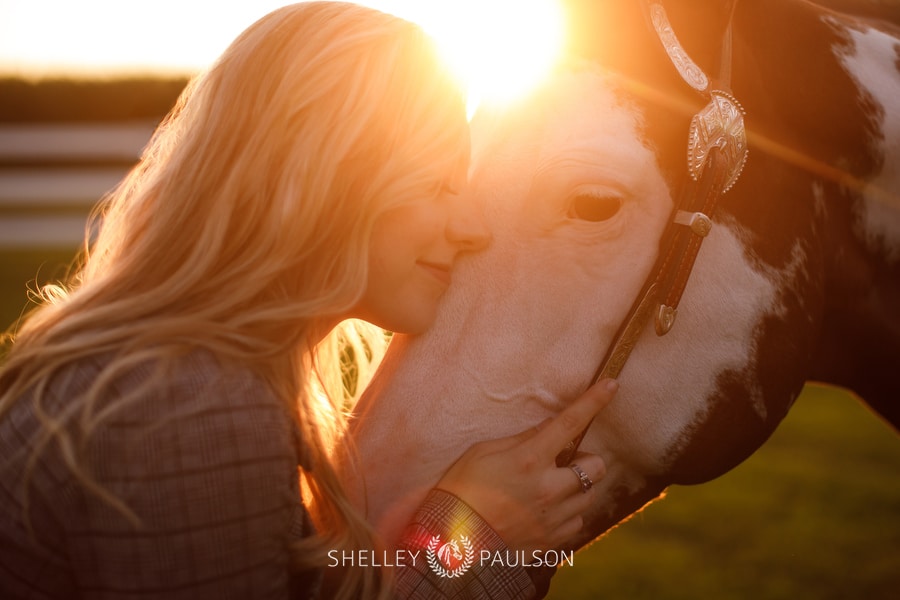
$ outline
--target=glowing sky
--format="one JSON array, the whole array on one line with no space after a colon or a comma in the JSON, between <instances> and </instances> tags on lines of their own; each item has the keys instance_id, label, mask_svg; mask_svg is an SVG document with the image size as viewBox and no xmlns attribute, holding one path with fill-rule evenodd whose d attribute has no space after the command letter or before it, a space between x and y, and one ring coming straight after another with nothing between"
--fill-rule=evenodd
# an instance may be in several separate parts
<instances>
[{"instance_id":1,"label":"glowing sky","mask_svg":"<svg viewBox=\"0 0 900 600\"><path fill-rule=\"evenodd\" d=\"M273 0L249 0L238 2L215 0L0 0L0 74L39 75L108 74L155 72L192 73L210 63L240 31L262 15L288 2ZM551 63L561 38L561 24L555 0L357 0L362 3L415 20L432 33L444 47L450 59L480 93L490 96L511 95L525 87Z\"/></svg>"}]
</instances>

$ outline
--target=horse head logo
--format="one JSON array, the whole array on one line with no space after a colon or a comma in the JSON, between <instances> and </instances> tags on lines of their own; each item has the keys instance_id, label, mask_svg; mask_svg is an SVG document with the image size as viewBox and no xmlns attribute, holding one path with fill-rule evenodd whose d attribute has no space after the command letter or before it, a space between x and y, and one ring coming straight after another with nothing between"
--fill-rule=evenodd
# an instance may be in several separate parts
<instances>
[{"instance_id":1,"label":"horse head logo","mask_svg":"<svg viewBox=\"0 0 900 600\"><path fill-rule=\"evenodd\" d=\"M428 545L426 555L427 561L434 572L440 576L449 578L462 576L469 568L474 561L474 551L472 545L467 536L462 536L458 539L453 539L441 545L440 536L434 535Z\"/></svg>"}]
</instances>

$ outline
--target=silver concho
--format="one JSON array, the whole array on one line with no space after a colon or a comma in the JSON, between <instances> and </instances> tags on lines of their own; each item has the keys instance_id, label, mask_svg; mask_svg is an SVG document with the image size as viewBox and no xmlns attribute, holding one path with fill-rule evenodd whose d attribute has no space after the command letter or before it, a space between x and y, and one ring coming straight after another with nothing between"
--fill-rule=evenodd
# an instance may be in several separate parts
<instances>
[{"instance_id":1,"label":"silver concho","mask_svg":"<svg viewBox=\"0 0 900 600\"><path fill-rule=\"evenodd\" d=\"M688 170L693 180L698 181L704 170L710 153L713 148L720 148L726 159L726 179L721 193L728 191L737 181L742 171L747 158L748 148L743 117L743 109L734 97L722 91L712 89L710 102L692 118L688 141Z\"/></svg>"},{"instance_id":2,"label":"silver concho","mask_svg":"<svg viewBox=\"0 0 900 600\"><path fill-rule=\"evenodd\" d=\"M672 62L685 82L698 91L703 92L709 87L709 80L703 71L690 57L680 44L674 31L661 4L655 3L650 6L650 18L659 38Z\"/></svg>"}]
</instances>

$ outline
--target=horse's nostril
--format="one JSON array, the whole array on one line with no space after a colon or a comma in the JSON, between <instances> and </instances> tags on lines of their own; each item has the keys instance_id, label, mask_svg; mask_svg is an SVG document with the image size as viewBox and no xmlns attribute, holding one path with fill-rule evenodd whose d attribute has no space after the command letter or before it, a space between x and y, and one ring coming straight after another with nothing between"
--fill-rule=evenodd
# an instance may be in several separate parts
<instances>
[{"instance_id":1,"label":"horse's nostril","mask_svg":"<svg viewBox=\"0 0 900 600\"><path fill-rule=\"evenodd\" d=\"M598 196L590 194L580 194L574 197L569 213L570 217L592 222L600 222L605 221L613 217L619 210L621 206L621 199L617 197L602 196Z\"/></svg>"}]
</instances>

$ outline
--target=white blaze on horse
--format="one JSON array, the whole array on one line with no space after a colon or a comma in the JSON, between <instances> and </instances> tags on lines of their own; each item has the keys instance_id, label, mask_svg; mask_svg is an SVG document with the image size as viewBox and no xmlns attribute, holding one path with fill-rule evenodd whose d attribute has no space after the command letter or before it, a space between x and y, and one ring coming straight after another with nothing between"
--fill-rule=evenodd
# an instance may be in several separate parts
<instances>
[{"instance_id":1,"label":"white blaze on horse","mask_svg":"<svg viewBox=\"0 0 900 600\"><path fill-rule=\"evenodd\" d=\"M585 544L657 497L669 484L707 481L736 466L768 439L809 378L851 388L896 428L900 423L900 93L897 27L891 24L833 13L805 1L759 0L714 8L705 1L666 3L671 28L699 68L726 84L745 110L750 157L736 185L722 196L688 281L671 331L661 337L647 324L621 373L618 397L591 425L580 448L604 456L609 472L599 484L598 500L575 547ZM397 336L357 411L361 416L354 431L366 477L366 507L370 518L390 540L445 470L472 443L519 432L556 413L588 386L660 253L660 242L686 180L685 155L690 120L710 99L688 86L669 60L641 2L569 2L579 31L570 50L589 62L561 73L528 100L501 113L483 112L473 122L472 200L481 205L494 237L487 251L461 259L433 330L420 337Z\"/></svg>"}]
</instances>

